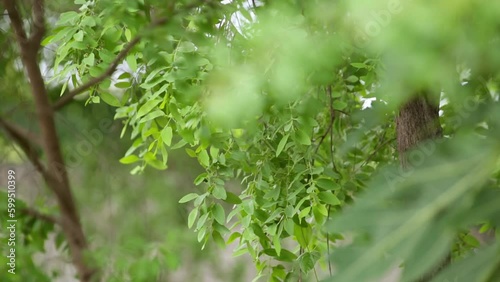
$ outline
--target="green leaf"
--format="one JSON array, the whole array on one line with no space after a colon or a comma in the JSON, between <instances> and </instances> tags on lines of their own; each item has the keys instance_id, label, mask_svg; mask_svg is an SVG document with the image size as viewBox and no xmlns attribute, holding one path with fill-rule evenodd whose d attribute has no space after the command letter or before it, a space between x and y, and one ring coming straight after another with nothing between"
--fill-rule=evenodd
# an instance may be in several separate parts
<instances>
[{"instance_id":1,"label":"green leaf","mask_svg":"<svg viewBox=\"0 0 500 282\"><path fill-rule=\"evenodd\" d=\"M140 120L139 123L143 123L156 118L160 117L165 116L165 113L161 110L156 110L154 111L149 113Z\"/></svg>"},{"instance_id":2,"label":"green leaf","mask_svg":"<svg viewBox=\"0 0 500 282\"><path fill-rule=\"evenodd\" d=\"M225 200L228 203L236 205L242 203L242 201L238 196L231 192L226 192L226 196L227 196Z\"/></svg>"},{"instance_id":3,"label":"green leaf","mask_svg":"<svg viewBox=\"0 0 500 282\"><path fill-rule=\"evenodd\" d=\"M84 26L92 27L96 26L96 22L94 18L94 17L91 16L87 16L83 18L81 22L81 25Z\"/></svg>"},{"instance_id":4,"label":"green leaf","mask_svg":"<svg viewBox=\"0 0 500 282\"><path fill-rule=\"evenodd\" d=\"M294 235L301 247L307 249L312 235L312 230L310 226L304 227L301 226L295 223L294 228Z\"/></svg>"},{"instance_id":5,"label":"green leaf","mask_svg":"<svg viewBox=\"0 0 500 282\"><path fill-rule=\"evenodd\" d=\"M197 185L201 184L204 181L206 181L208 175L205 171L205 173L200 173L202 174L198 175L194 181L194 184Z\"/></svg>"},{"instance_id":6,"label":"green leaf","mask_svg":"<svg viewBox=\"0 0 500 282\"><path fill-rule=\"evenodd\" d=\"M94 64L94 60L95 58L93 53L90 53L89 55L82 60L82 64L83 63L89 66L93 66Z\"/></svg>"},{"instance_id":7,"label":"green leaf","mask_svg":"<svg viewBox=\"0 0 500 282\"><path fill-rule=\"evenodd\" d=\"M307 216L309 213L311 209L311 206L309 206L305 208L299 213L299 218L301 219Z\"/></svg>"},{"instance_id":8,"label":"green leaf","mask_svg":"<svg viewBox=\"0 0 500 282\"><path fill-rule=\"evenodd\" d=\"M115 58L115 54L110 51L106 49L101 49L103 50L99 50L99 57L104 63L108 64L112 62Z\"/></svg>"},{"instance_id":9,"label":"green leaf","mask_svg":"<svg viewBox=\"0 0 500 282\"><path fill-rule=\"evenodd\" d=\"M199 197L199 195L195 193L190 193L182 197L179 201L179 203L185 203L195 199L198 197Z\"/></svg>"},{"instance_id":10,"label":"green leaf","mask_svg":"<svg viewBox=\"0 0 500 282\"><path fill-rule=\"evenodd\" d=\"M46 37L45 37L41 43L41 46L46 46L53 42L55 38L56 34L52 34L54 35L50 35Z\"/></svg>"},{"instance_id":11,"label":"green leaf","mask_svg":"<svg viewBox=\"0 0 500 282\"><path fill-rule=\"evenodd\" d=\"M315 185L320 188L326 190L336 190L340 189L340 185L336 183L331 179L327 178L320 178L315 181Z\"/></svg>"},{"instance_id":12,"label":"green leaf","mask_svg":"<svg viewBox=\"0 0 500 282\"><path fill-rule=\"evenodd\" d=\"M163 67L158 68L151 71L144 81L144 82L148 82L158 77L158 74L162 71L166 70L168 68L167 66L163 66Z\"/></svg>"},{"instance_id":13,"label":"green leaf","mask_svg":"<svg viewBox=\"0 0 500 282\"><path fill-rule=\"evenodd\" d=\"M225 200L227 198L227 194L225 189L222 186L216 185L213 190L212 193L213 196L218 199Z\"/></svg>"},{"instance_id":14,"label":"green leaf","mask_svg":"<svg viewBox=\"0 0 500 282\"><path fill-rule=\"evenodd\" d=\"M193 158L197 156L195 151L189 148L185 148L186 153L191 157L193 157Z\"/></svg>"},{"instance_id":15,"label":"green leaf","mask_svg":"<svg viewBox=\"0 0 500 282\"><path fill-rule=\"evenodd\" d=\"M73 38L77 41L82 41L84 36L84 34L82 30L79 31L73 35Z\"/></svg>"},{"instance_id":16,"label":"green leaf","mask_svg":"<svg viewBox=\"0 0 500 282\"><path fill-rule=\"evenodd\" d=\"M311 145L311 138L306 132L302 130L298 130L296 136L299 143L303 145Z\"/></svg>"},{"instance_id":17,"label":"green leaf","mask_svg":"<svg viewBox=\"0 0 500 282\"><path fill-rule=\"evenodd\" d=\"M220 225L222 224L217 223L217 221L213 221L212 224L213 229L220 233L220 234L225 235L230 233L230 230L224 225Z\"/></svg>"},{"instance_id":18,"label":"green leaf","mask_svg":"<svg viewBox=\"0 0 500 282\"><path fill-rule=\"evenodd\" d=\"M188 228L192 228L193 225L197 217L198 213L198 208L193 209L189 214L188 217Z\"/></svg>"},{"instance_id":19,"label":"green leaf","mask_svg":"<svg viewBox=\"0 0 500 282\"><path fill-rule=\"evenodd\" d=\"M488 231L491 230L492 227L490 223L488 222L486 223L484 223L481 227L479 231L480 234L483 234Z\"/></svg>"},{"instance_id":20,"label":"green leaf","mask_svg":"<svg viewBox=\"0 0 500 282\"><path fill-rule=\"evenodd\" d=\"M101 75L104 71L101 67L97 66L93 66L89 68L89 74L93 77L97 77Z\"/></svg>"},{"instance_id":21,"label":"green leaf","mask_svg":"<svg viewBox=\"0 0 500 282\"><path fill-rule=\"evenodd\" d=\"M173 150L181 148L186 145L189 144L183 139L181 139L181 140L172 146L171 149ZM195 154L194 156L196 156Z\"/></svg>"},{"instance_id":22,"label":"green leaf","mask_svg":"<svg viewBox=\"0 0 500 282\"><path fill-rule=\"evenodd\" d=\"M316 204L314 207L320 214L324 216L328 216L328 211L326 207L325 206L325 205L320 204Z\"/></svg>"},{"instance_id":23,"label":"green leaf","mask_svg":"<svg viewBox=\"0 0 500 282\"><path fill-rule=\"evenodd\" d=\"M353 83L357 82L359 79L357 76L352 75L350 76L347 78L346 77L346 81Z\"/></svg>"},{"instance_id":24,"label":"green leaf","mask_svg":"<svg viewBox=\"0 0 500 282\"><path fill-rule=\"evenodd\" d=\"M221 151L217 148L213 146L211 146L210 149L210 155L211 157L214 161L218 159L219 151Z\"/></svg>"},{"instance_id":25,"label":"green leaf","mask_svg":"<svg viewBox=\"0 0 500 282\"><path fill-rule=\"evenodd\" d=\"M132 38L131 32L130 29L126 28L128 29L125 29L125 36L127 40L128 41L130 42Z\"/></svg>"},{"instance_id":26,"label":"green leaf","mask_svg":"<svg viewBox=\"0 0 500 282\"><path fill-rule=\"evenodd\" d=\"M235 232L231 234L228 239L227 242L228 245L232 243L235 240L239 238L241 238L241 233L237 232Z\"/></svg>"},{"instance_id":27,"label":"green leaf","mask_svg":"<svg viewBox=\"0 0 500 282\"><path fill-rule=\"evenodd\" d=\"M141 106L137 113L137 117L139 118L143 116L148 113L160 103L161 103L161 100L150 100L145 103L145 104Z\"/></svg>"},{"instance_id":28,"label":"green leaf","mask_svg":"<svg viewBox=\"0 0 500 282\"><path fill-rule=\"evenodd\" d=\"M155 158L156 159L146 159L147 164L155 168L155 169L162 170L167 168L167 166L161 161Z\"/></svg>"},{"instance_id":29,"label":"green leaf","mask_svg":"<svg viewBox=\"0 0 500 282\"><path fill-rule=\"evenodd\" d=\"M221 247L225 247L226 245L226 244L224 240L224 239L219 232L215 231L212 232L212 237L217 244Z\"/></svg>"},{"instance_id":30,"label":"green leaf","mask_svg":"<svg viewBox=\"0 0 500 282\"><path fill-rule=\"evenodd\" d=\"M342 93L337 91L336 91L332 93L332 98L338 98L342 96Z\"/></svg>"},{"instance_id":31,"label":"green leaf","mask_svg":"<svg viewBox=\"0 0 500 282\"><path fill-rule=\"evenodd\" d=\"M172 133L172 128L168 126L166 126L161 132L161 136L164 143L168 146L172 145L171 144L173 132Z\"/></svg>"},{"instance_id":32,"label":"green leaf","mask_svg":"<svg viewBox=\"0 0 500 282\"><path fill-rule=\"evenodd\" d=\"M336 110L342 110L346 108L347 107L347 103L339 100L335 100L333 103L333 108Z\"/></svg>"},{"instance_id":33,"label":"green leaf","mask_svg":"<svg viewBox=\"0 0 500 282\"><path fill-rule=\"evenodd\" d=\"M313 269L316 263L319 259L321 256L319 252L306 252L300 256L298 260L299 260L299 265L302 271L306 274L311 270Z\"/></svg>"},{"instance_id":34,"label":"green leaf","mask_svg":"<svg viewBox=\"0 0 500 282\"><path fill-rule=\"evenodd\" d=\"M67 12L60 14L59 21L58 19L57 25L71 24L75 24L77 19L81 16L77 13L73 11L69 11L71 12Z\"/></svg>"},{"instance_id":35,"label":"green leaf","mask_svg":"<svg viewBox=\"0 0 500 282\"><path fill-rule=\"evenodd\" d=\"M273 240L274 250L275 248L278 258L281 254L281 250L282 250L280 238L279 234L275 234L277 235L274 235Z\"/></svg>"},{"instance_id":36,"label":"green leaf","mask_svg":"<svg viewBox=\"0 0 500 282\"><path fill-rule=\"evenodd\" d=\"M136 59L135 54L131 54L126 57L126 61L128 65L133 72L136 72L137 70L137 63Z\"/></svg>"},{"instance_id":37,"label":"green leaf","mask_svg":"<svg viewBox=\"0 0 500 282\"><path fill-rule=\"evenodd\" d=\"M103 101L109 105L116 107L120 107L122 105L116 97L109 93L104 91L100 91L100 96Z\"/></svg>"},{"instance_id":38,"label":"green leaf","mask_svg":"<svg viewBox=\"0 0 500 282\"><path fill-rule=\"evenodd\" d=\"M119 160L121 162L119 163L125 164L129 164L139 161L137 160L141 160L135 155L129 155L124 157Z\"/></svg>"},{"instance_id":39,"label":"green leaf","mask_svg":"<svg viewBox=\"0 0 500 282\"><path fill-rule=\"evenodd\" d=\"M197 229L201 229L206 222L208 218L209 214L208 213L204 213L204 214L201 215L197 223L196 228ZM202 212L203 213L203 209Z\"/></svg>"},{"instance_id":40,"label":"green leaf","mask_svg":"<svg viewBox=\"0 0 500 282\"><path fill-rule=\"evenodd\" d=\"M341 203L340 201L333 193L329 192L320 192L319 194L318 192L318 197L323 203L328 204L333 206L337 205L341 205Z\"/></svg>"},{"instance_id":41,"label":"green leaf","mask_svg":"<svg viewBox=\"0 0 500 282\"><path fill-rule=\"evenodd\" d=\"M283 150L286 144L289 137L289 134L285 134L287 135L284 135L282 139L280 141L277 148L276 153L276 157L278 157Z\"/></svg>"},{"instance_id":42,"label":"green leaf","mask_svg":"<svg viewBox=\"0 0 500 282\"><path fill-rule=\"evenodd\" d=\"M159 144L160 148L161 148L161 152L163 163L164 164L166 165L168 161L168 152L164 145L163 144Z\"/></svg>"},{"instance_id":43,"label":"green leaf","mask_svg":"<svg viewBox=\"0 0 500 282\"><path fill-rule=\"evenodd\" d=\"M214 219L220 224L223 225L225 224L225 212L223 208L220 204L216 203L214 207L213 212Z\"/></svg>"},{"instance_id":44,"label":"green leaf","mask_svg":"<svg viewBox=\"0 0 500 282\"><path fill-rule=\"evenodd\" d=\"M126 89L131 87L131 83L128 81L121 81L116 83L113 85L117 88Z\"/></svg>"},{"instance_id":45,"label":"green leaf","mask_svg":"<svg viewBox=\"0 0 500 282\"><path fill-rule=\"evenodd\" d=\"M177 51L180 52L194 52L196 49L195 45L191 42L187 41L184 41L180 42L177 48Z\"/></svg>"},{"instance_id":46,"label":"green leaf","mask_svg":"<svg viewBox=\"0 0 500 282\"><path fill-rule=\"evenodd\" d=\"M201 165L205 167L208 167L210 165L210 161L209 156L206 150L201 150L198 154L198 160Z\"/></svg>"},{"instance_id":47,"label":"green leaf","mask_svg":"<svg viewBox=\"0 0 500 282\"><path fill-rule=\"evenodd\" d=\"M468 234L463 237L464 242L468 244L471 247L476 248L480 246L480 241L479 243L478 239L473 236L469 234Z\"/></svg>"},{"instance_id":48,"label":"green leaf","mask_svg":"<svg viewBox=\"0 0 500 282\"><path fill-rule=\"evenodd\" d=\"M206 235L207 228L205 227L199 229L197 238L198 242L200 242L208 236L206 236L207 234Z\"/></svg>"},{"instance_id":49,"label":"green leaf","mask_svg":"<svg viewBox=\"0 0 500 282\"><path fill-rule=\"evenodd\" d=\"M62 96L64 94L68 84L69 79L68 81L64 82L64 85L63 83L62 88L59 96Z\"/></svg>"},{"instance_id":50,"label":"green leaf","mask_svg":"<svg viewBox=\"0 0 500 282\"><path fill-rule=\"evenodd\" d=\"M367 68L368 66L366 64L362 63L351 63L351 66L355 67L359 69Z\"/></svg>"},{"instance_id":51,"label":"green leaf","mask_svg":"<svg viewBox=\"0 0 500 282\"><path fill-rule=\"evenodd\" d=\"M122 73L118 76L118 80L124 79L128 79L131 78L131 74L128 72L124 72Z\"/></svg>"},{"instance_id":52,"label":"green leaf","mask_svg":"<svg viewBox=\"0 0 500 282\"><path fill-rule=\"evenodd\" d=\"M275 258L280 261L288 262L292 262L296 260L297 258L297 256L291 252L285 249L283 249L281 250L281 254L278 256L275 249L265 249L264 248L263 253L267 255Z\"/></svg>"}]
</instances>

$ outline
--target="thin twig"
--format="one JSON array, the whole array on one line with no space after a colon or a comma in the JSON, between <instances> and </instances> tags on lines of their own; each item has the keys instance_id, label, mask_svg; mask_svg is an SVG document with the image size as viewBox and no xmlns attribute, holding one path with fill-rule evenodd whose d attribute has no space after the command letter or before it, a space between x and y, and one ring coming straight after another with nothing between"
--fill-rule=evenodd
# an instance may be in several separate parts
<instances>
[{"instance_id":1,"label":"thin twig","mask_svg":"<svg viewBox=\"0 0 500 282\"><path fill-rule=\"evenodd\" d=\"M321 136L316 148L314 152L316 154L320 147L323 142L332 129L335 118L335 111L337 111L343 113L345 112L333 109L332 99L328 102L330 103L329 108L330 106L330 118L327 129L323 135ZM327 94L328 92L329 97L331 97L331 86L328 86L326 89Z\"/></svg>"},{"instance_id":2,"label":"thin twig","mask_svg":"<svg viewBox=\"0 0 500 282\"><path fill-rule=\"evenodd\" d=\"M40 212L32 208L23 208L21 211L21 213L37 218L52 224L57 225L59 224L59 219L53 216L46 214Z\"/></svg>"},{"instance_id":3,"label":"thin twig","mask_svg":"<svg viewBox=\"0 0 500 282\"><path fill-rule=\"evenodd\" d=\"M75 96L84 92L93 86L103 81L114 73L117 67L121 62L127 55L132 48L139 43L142 36L138 35L129 42L119 53L116 57L111 63L104 73L99 76L94 78L87 82L74 89L67 94L62 96L53 106L53 110L58 110L63 107L67 104L72 101Z\"/></svg>"},{"instance_id":4,"label":"thin twig","mask_svg":"<svg viewBox=\"0 0 500 282\"><path fill-rule=\"evenodd\" d=\"M29 135L20 128L8 122L1 118L0 119L0 125L7 133L19 146L24 153L35 167L42 175L46 175L46 170L42 163L41 164L37 151L37 147L29 139L33 140Z\"/></svg>"},{"instance_id":5,"label":"thin twig","mask_svg":"<svg viewBox=\"0 0 500 282\"><path fill-rule=\"evenodd\" d=\"M327 247L327 256L329 272L330 278L332 275L332 267L330 257L330 242L329 233L328 231L326 235ZM330 211L331 207L332 206L328 205L327 218L327 223L330 217Z\"/></svg>"},{"instance_id":6,"label":"thin twig","mask_svg":"<svg viewBox=\"0 0 500 282\"><path fill-rule=\"evenodd\" d=\"M299 273L298 282L302 282L302 271L299 265ZM303 249L304 248L300 247L299 251L299 255L300 257L303 253Z\"/></svg>"}]
</instances>

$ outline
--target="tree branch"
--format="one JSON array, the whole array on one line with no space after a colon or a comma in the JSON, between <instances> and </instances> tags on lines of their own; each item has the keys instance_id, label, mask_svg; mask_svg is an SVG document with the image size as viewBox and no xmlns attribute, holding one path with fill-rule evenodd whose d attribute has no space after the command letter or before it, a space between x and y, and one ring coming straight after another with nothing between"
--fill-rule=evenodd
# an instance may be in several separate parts
<instances>
[{"instance_id":1,"label":"tree branch","mask_svg":"<svg viewBox=\"0 0 500 282\"><path fill-rule=\"evenodd\" d=\"M57 225L60 223L58 218L57 218L53 216L42 213L32 208L23 208L21 211L21 213L34 217L52 224Z\"/></svg>"},{"instance_id":2,"label":"tree branch","mask_svg":"<svg viewBox=\"0 0 500 282\"><path fill-rule=\"evenodd\" d=\"M15 1L9 0L4 0L4 5L6 10L7 10L11 23L11 25L14 30L15 35L17 40L20 45L24 45L28 43L27 37L25 32L23 28L23 22L20 16L19 12L15 3Z\"/></svg>"},{"instance_id":3,"label":"tree branch","mask_svg":"<svg viewBox=\"0 0 500 282\"><path fill-rule=\"evenodd\" d=\"M33 137L30 138L29 133L25 132L22 128L20 128L15 125L11 124L0 117L0 125L14 141L18 144L21 149L26 155L30 161L41 174L43 175L47 174L45 168L39 159L36 146L30 141Z\"/></svg>"},{"instance_id":4,"label":"tree branch","mask_svg":"<svg viewBox=\"0 0 500 282\"><path fill-rule=\"evenodd\" d=\"M44 0L34 0L33 11L33 27L32 25L33 30L29 40L30 44L35 48L35 47L38 49L40 45L42 39L45 33L44 14Z\"/></svg>"},{"instance_id":5,"label":"tree branch","mask_svg":"<svg viewBox=\"0 0 500 282\"><path fill-rule=\"evenodd\" d=\"M111 65L107 68L105 72L99 76L94 78L87 82L74 89L67 94L61 97L53 106L53 110L58 110L63 107L67 104L72 101L75 96L84 92L93 86L103 81L114 73L117 67L121 62L127 55L132 48L139 43L142 36L138 35L129 42L119 53L116 58L112 61Z\"/></svg>"},{"instance_id":6,"label":"tree branch","mask_svg":"<svg viewBox=\"0 0 500 282\"><path fill-rule=\"evenodd\" d=\"M38 53L41 45L36 44L38 39L44 36L43 19L43 0L36 0L34 11L34 26L32 41L27 41L26 34L15 0L3 0L4 5L8 12L11 20L11 25L15 33L19 46L22 62L26 71L36 108L37 116L41 131L41 140L44 146L44 152L47 157L47 169L43 167L27 145L23 146L34 165L41 171L45 181L56 197L61 214L60 222L68 243L73 262L78 272L81 282L89 282L94 275L95 271L85 260L84 255L88 248L87 241L82 228L79 215L75 204L62 154L54 118L54 113L50 103L42 74L38 62ZM18 135L14 135L18 141L24 142L23 138ZM7 126L4 122L4 128L11 128ZM10 129L11 134L15 133Z\"/></svg>"}]
</instances>

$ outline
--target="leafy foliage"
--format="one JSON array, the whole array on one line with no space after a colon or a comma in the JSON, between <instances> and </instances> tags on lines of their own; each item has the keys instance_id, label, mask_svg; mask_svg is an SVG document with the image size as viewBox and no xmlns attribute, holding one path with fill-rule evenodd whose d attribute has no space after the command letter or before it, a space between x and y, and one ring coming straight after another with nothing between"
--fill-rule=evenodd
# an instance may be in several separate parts
<instances>
[{"instance_id":1,"label":"leafy foliage","mask_svg":"<svg viewBox=\"0 0 500 282\"><path fill-rule=\"evenodd\" d=\"M54 63L55 78L64 84L62 91L100 76L122 50L140 34L144 38L128 52L116 75L95 86L85 95L88 103L106 103L117 108L115 118L123 121L122 136L130 136L132 145L119 162L133 165L132 174L141 172L148 166L165 170L171 150L183 149L206 170L193 181L201 191L184 196L180 201L194 203L187 222L204 246L210 238L223 245L238 241L235 256L247 253L253 258L260 276L267 276L272 281L291 281L292 277L314 273L316 280L325 275L330 255L337 270L331 278L337 281L370 281L381 276L390 268L404 262L403 281L412 281L433 268L446 255L458 234L470 241L455 250L455 263L435 278L465 281L494 281L498 264L498 244L472 252L477 246L464 230L481 223L498 226L499 148L499 37L498 30L499 4L482 5L480 1L437 2L431 3L388 1L325 1L261 3L255 8L237 0L225 5L215 1L193 2L176 1L164 6L160 1L103 1L76 1L81 9L61 14L55 28L42 44L58 44ZM424 88L441 95L444 140L424 144L410 155L411 168L408 172L396 168L395 130L393 121L398 108L407 98ZM150 26L158 18L167 18L165 26ZM331 243L353 239L347 247L338 247ZM467 271L476 265L481 271ZM323 266L322 272L316 270L318 264Z\"/></svg>"}]
</instances>

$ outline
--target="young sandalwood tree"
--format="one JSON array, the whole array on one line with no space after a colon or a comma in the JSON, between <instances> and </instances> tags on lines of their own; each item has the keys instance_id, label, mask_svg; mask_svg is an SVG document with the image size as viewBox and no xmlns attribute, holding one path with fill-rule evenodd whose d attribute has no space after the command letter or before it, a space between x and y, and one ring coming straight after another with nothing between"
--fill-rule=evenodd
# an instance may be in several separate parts
<instances>
[{"instance_id":1,"label":"young sandalwood tree","mask_svg":"<svg viewBox=\"0 0 500 282\"><path fill-rule=\"evenodd\" d=\"M466 230L480 224L482 233L499 225L499 72L498 4L483 5L480 1L453 3L432 3L389 1L362 1L258 2L234 1L225 4L215 1L101 1L77 1L81 9L61 14L56 26L43 41L41 45L56 44L58 49L53 65L55 77L71 90L52 106L57 109L81 97L89 103L105 103L117 107L115 118L123 121L122 136L130 136L133 143L120 162L133 165L132 174L140 173L147 167L166 169L170 150L183 149L206 170L193 181L200 187L199 193L186 194L179 202L193 202L187 224L198 232L198 239L204 246L211 238L222 245L238 242L235 255L248 254L253 258L259 275L273 281L374 281L392 268L402 267L401 281L414 281L432 272L436 281L493 281L500 276L499 243L483 246ZM451 253L452 263L433 273ZM236 179L242 186L230 185Z\"/></svg>"}]
</instances>

